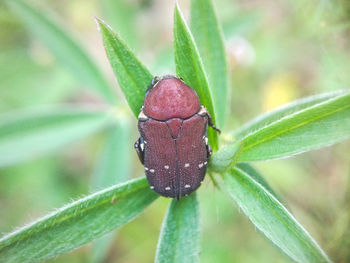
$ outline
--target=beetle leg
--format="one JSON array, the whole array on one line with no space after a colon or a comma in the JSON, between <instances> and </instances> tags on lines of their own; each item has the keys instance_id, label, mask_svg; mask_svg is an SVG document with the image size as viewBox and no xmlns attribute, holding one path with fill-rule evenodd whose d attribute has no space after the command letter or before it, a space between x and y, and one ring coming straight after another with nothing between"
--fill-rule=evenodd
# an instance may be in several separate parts
<instances>
[{"instance_id":1,"label":"beetle leg","mask_svg":"<svg viewBox=\"0 0 350 263\"><path fill-rule=\"evenodd\" d=\"M211 127L220 134L221 132L221 130L214 126L213 121L212 123L212 119L207 109L203 106L201 106L201 108L199 112L197 113L202 116L207 116L208 120L208 125Z\"/></svg>"},{"instance_id":2,"label":"beetle leg","mask_svg":"<svg viewBox=\"0 0 350 263\"><path fill-rule=\"evenodd\" d=\"M142 137L141 137L135 142L134 147L136 151L140 161L141 161L142 164L144 164L144 143Z\"/></svg>"},{"instance_id":3,"label":"beetle leg","mask_svg":"<svg viewBox=\"0 0 350 263\"><path fill-rule=\"evenodd\" d=\"M221 130L215 126L213 125L211 117L209 114L209 112L207 116L208 116L208 125L211 127L220 134L221 134Z\"/></svg>"}]
</instances>

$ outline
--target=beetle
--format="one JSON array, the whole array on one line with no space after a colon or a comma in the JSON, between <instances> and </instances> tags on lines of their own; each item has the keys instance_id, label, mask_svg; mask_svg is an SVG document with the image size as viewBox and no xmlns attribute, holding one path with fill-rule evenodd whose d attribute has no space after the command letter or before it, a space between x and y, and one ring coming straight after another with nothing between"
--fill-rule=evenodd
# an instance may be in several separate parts
<instances>
[{"instance_id":1,"label":"beetle","mask_svg":"<svg viewBox=\"0 0 350 263\"><path fill-rule=\"evenodd\" d=\"M143 107L142 105L138 119L138 129L141 137L136 141L134 146L140 160L143 165L150 188L162 196L179 199L192 193L200 186L205 176L208 159L212 152L208 143L207 130L208 125L220 133L220 130L213 125L211 117L205 106L201 105L197 93L180 78L171 75L167 75L162 77L155 77L146 92Z\"/></svg>"}]
</instances>

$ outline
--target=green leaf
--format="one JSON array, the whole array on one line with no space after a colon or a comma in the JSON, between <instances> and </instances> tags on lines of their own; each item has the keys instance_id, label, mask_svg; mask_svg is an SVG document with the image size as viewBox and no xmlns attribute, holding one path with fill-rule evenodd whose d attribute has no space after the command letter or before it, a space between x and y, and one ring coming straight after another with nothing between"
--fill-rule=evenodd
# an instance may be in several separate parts
<instances>
[{"instance_id":1,"label":"green leaf","mask_svg":"<svg viewBox=\"0 0 350 263\"><path fill-rule=\"evenodd\" d=\"M36 221L5 236L0 239L0 262L37 262L41 260L48 259L77 248L127 223L134 218L159 196L148 188L149 186L145 177L119 185L114 186L88 196L63 207L52 213Z\"/></svg>"},{"instance_id":2,"label":"green leaf","mask_svg":"<svg viewBox=\"0 0 350 263\"><path fill-rule=\"evenodd\" d=\"M287 107L278 111L274 114L270 114L266 118L262 117L260 121L254 122L252 126L258 128L245 136L241 141L243 145L242 155L241 153L239 160L243 162L250 161L256 161L283 158L331 145L340 141L347 139L350 135L350 92L343 92L335 95L329 98L326 97L316 103L317 100L310 99L303 105L299 103L293 104L298 110L293 110L293 107ZM264 121L270 122L264 126L260 124ZM287 113L287 108L290 108L291 113Z\"/></svg>"},{"instance_id":3,"label":"green leaf","mask_svg":"<svg viewBox=\"0 0 350 263\"><path fill-rule=\"evenodd\" d=\"M173 199L168 209L166 217L164 219L158 243L155 262L160 263L175 263L180 262L185 263L187 262L192 263L199 262L199 257L200 249L199 245L200 237L200 232L199 211L198 204L195 193L187 197L184 197L179 200Z\"/></svg>"},{"instance_id":4,"label":"green leaf","mask_svg":"<svg viewBox=\"0 0 350 263\"><path fill-rule=\"evenodd\" d=\"M330 262L327 256L308 233L287 210L267 189L254 179L254 177L247 173L249 171L235 167L230 173L226 173L223 177L222 189L225 189L230 196L234 199L242 210L249 218L256 227L269 239L285 253L294 260L298 262Z\"/></svg>"},{"instance_id":5,"label":"green leaf","mask_svg":"<svg viewBox=\"0 0 350 263\"><path fill-rule=\"evenodd\" d=\"M237 168L243 171L255 181L265 188L266 192L267 191L281 203L284 205L285 205L284 201L283 200L271 187L259 172L256 170L250 165L246 163L239 163L238 165L237 163Z\"/></svg>"},{"instance_id":6,"label":"green leaf","mask_svg":"<svg viewBox=\"0 0 350 263\"><path fill-rule=\"evenodd\" d=\"M18 15L28 29L34 35L50 49L57 59L71 71L73 75L80 79L84 83L96 91L109 102L116 102L116 95L111 90L105 78L88 55L78 43L56 22L54 22L49 14L45 15L46 12L36 10L32 6L21 0L12 0L7 2Z\"/></svg>"},{"instance_id":7,"label":"green leaf","mask_svg":"<svg viewBox=\"0 0 350 263\"><path fill-rule=\"evenodd\" d=\"M73 107L61 106L63 107L43 108L15 112L0 117L0 166L5 166L32 159L53 151L67 144L72 143L100 130L110 124L113 124L114 118L108 111L94 110L80 107Z\"/></svg>"},{"instance_id":8,"label":"green leaf","mask_svg":"<svg viewBox=\"0 0 350 263\"><path fill-rule=\"evenodd\" d=\"M284 105L274 110L261 115L257 117L251 121L242 126L237 130L233 134L234 139L240 140L249 134L270 124L283 118L284 116L292 114L298 111L303 110L307 108L328 100L337 96L343 92L332 92L330 93L326 93L312 96L300 99Z\"/></svg>"},{"instance_id":9,"label":"green leaf","mask_svg":"<svg viewBox=\"0 0 350 263\"><path fill-rule=\"evenodd\" d=\"M135 116L138 116L142 105L143 105L145 93L153 78L151 74L141 62L139 61L128 47L112 29L100 19L96 19L104 42L104 44L109 61L114 71L116 77L129 105Z\"/></svg>"},{"instance_id":10,"label":"green leaf","mask_svg":"<svg viewBox=\"0 0 350 263\"><path fill-rule=\"evenodd\" d=\"M184 20L177 4L176 3L174 18L174 47L176 70L177 75L180 77L197 92L201 102L208 110L213 120L215 126L215 114L211 94L208 85L207 77L204 71L202 62L192 36ZM209 129L208 134L209 142L213 150L216 151L218 147L218 139L216 131Z\"/></svg>"},{"instance_id":11,"label":"green leaf","mask_svg":"<svg viewBox=\"0 0 350 263\"><path fill-rule=\"evenodd\" d=\"M223 39L221 29L217 20L212 1L210 0L191 0L191 29L204 65L205 70L208 76L209 86L212 92L214 105L218 126L223 127L227 110L228 100L228 79L226 57Z\"/></svg>"},{"instance_id":12,"label":"green leaf","mask_svg":"<svg viewBox=\"0 0 350 263\"><path fill-rule=\"evenodd\" d=\"M130 133L131 133L131 126L127 118L120 118L116 126L108 131L106 141L99 159L98 159L96 167L92 177L91 186L91 190L99 190L117 183L120 183L125 181L131 177L131 156L132 145ZM92 253L91 262L103 262L107 255L108 250L112 244L115 233L111 232L94 242Z\"/></svg>"}]
</instances>

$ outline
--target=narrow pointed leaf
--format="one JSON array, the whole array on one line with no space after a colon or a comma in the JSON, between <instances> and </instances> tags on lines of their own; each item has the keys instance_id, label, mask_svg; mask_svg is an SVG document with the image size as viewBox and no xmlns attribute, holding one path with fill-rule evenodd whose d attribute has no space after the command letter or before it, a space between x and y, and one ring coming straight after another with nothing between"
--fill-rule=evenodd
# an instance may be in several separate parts
<instances>
[{"instance_id":1,"label":"narrow pointed leaf","mask_svg":"<svg viewBox=\"0 0 350 263\"><path fill-rule=\"evenodd\" d=\"M5 166L33 159L55 150L70 143L73 143L104 128L108 125L114 124L114 118L108 111L94 110L80 107L73 107L61 106L63 107L45 108L15 112L0 117L0 166Z\"/></svg>"},{"instance_id":2,"label":"narrow pointed leaf","mask_svg":"<svg viewBox=\"0 0 350 263\"><path fill-rule=\"evenodd\" d=\"M263 187L264 187L266 191L267 191L281 203L284 205L285 205L284 201L283 200L272 188L260 173L254 168L250 164L246 163L239 163L238 165L237 163L237 168L243 171Z\"/></svg>"},{"instance_id":3,"label":"narrow pointed leaf","mask_svg":"<svg viewBox=\"0 0 350 263\"><path fill-rule=\"evenodd\" d=\"M334 144L350 137L350 92L343 92L333 97L323 100L316 104L311 101L309 105L305 105L298 110L293 112L291 107L291 113L284 113L283 110L267 117L267 121L273 120L264 126L260 126L260 121L252 124L258 128L247 135L241 140L244 146L241 154L239 160L243 162L250 161L256 161L283 158L287 157Z\"/></svg>"},{"instance_id":4,"label":"narrow pointed leaf","mask_svg":"<svg viewBox=\"0 0 350 263\"><path fill-rule=\"evenodd\" d=\"M168 209L166 217L164 219L158 243L155 262L160 263L174 263L181 262L185 263L187 262L192 263L199 262L199 256L200 250L199 246L200 232L199 211L198 204L195 193L191 195L177 200L173 199Z\"/></svg>"},{"instance_id":5,"label":"narrow pointed leaf","mask_svg":"<svg viewBox=\"0 0 350 263\"><path fill-rule=\"evenodd\" d=\"M36 262L50 258L77 248L125 224L134 218L159 196L151 191L145 177L119 185L114 186L88 196L63 207L52 213L36 221L5 236L0 239L0 262Z\"/></svg>"},{"instance_id":6,"label":"narrow pointed leaf","mask_svg":"<svg viewBox=\"0 0 350 263\"><path fill-rule=\"evenodd\" d=\"M119 118L116 126L108 131L106 141L98 161L92 178L91 185L91 190L99 190L112 185L126 181L131 175L131 156L132 144L130 135L131 131L131 127L129 121L124 118ZM97 263L98 262L103 262L107 255L107 253L112 244L115 233L113 230L112 232L95 241L92 250L91 262Z\"/></svg>"},{"instance_id":7,"label":"narrow pointed leaf","mask_svg":"<svg viewBox=\"0 0 350 263\"><path fill-rule=\"evenodd\" d=\"M101 33L108 58L111 65L114 71L115 75L129 105L135 116L137 117L143 104L145 92L151 83L153 77L146 67L139 61L128 47L112 29L100 19L96 19Z\"/></svg>"},{"instance_id":8,"label":"narrow pointed leaf","mask_svg":"<svg viewBox=\"0 0 350 263\"><path fill-rule=\"evenodd\" d=\"M223 37L214 9L213 4L211 0L191 0L191 29L204 65L206 72L208 76L209 86L212 93L215 111L217 119L217 123L219 127L223 127L228 103L228 82L226 58Z\"/></svg>"},{"instance_id":9,"label":"narrow pointed leaf","mask_svg":"<svg viewBox=\"0 0 350 263\"><path fill-rule=\"evenodd\" d=\"M116 96L109 87L108 83L103 75L88 55L73 37L47 15L42 11L37 10L32 6L21 0L9 0L8 3L18 15L30 32L38 38L55 56L72 74L89 87L90 87L100 94L103 98L109 102L116 102Z\"/></svg>"},{"instance_id":10,"label":"narrow pointed leaf","mask_svg":"<svg viewBox=\"0 0 350 263\"><path fill-rule=\"evenodd\" d=\"M176 74L180 77L197 92L201 102L208 110L213 120L214 126L216 118L211 94L209 88L206 74L205 73L202 62L192 36L177 5L176 4L174 18L174 46L176 69ZM209 129L208 134L209 142L213 149L213 150L217 150L218 146L218 139L216 131Z\"/></svg>"},{"instance_id":11,"label":"narrow pointed leaf","mask_svg":"<svg viewBox=\"0 0 350 263\"><path fill-rule=\"evenodd\" d=\"M281 106L276 109L269 112L263 114L257 117L251 121L242 126L237 130L233 132L234 139L239 140L243 138L249 134L270 124L277 121L285 116L307 108L323 102L335 97L341 94L343 92L329 92L331 93L326 93L312 96L300 99L287 104Z\"/></svg>"},{"instance_id":12,"label":"narrow pointed leaf","mask_svg":"<svg viewBox=\"0 0 350 263\"><path fill-rule=\"evenodd\" d=\"M242 210L249 218L256 227L269 239L285 253L294 260L298 262L330 262L327 256L315 241L309 234L296 220L278 200L261 184L254 179L254 177L247 173L250 170L242 169L236 167L230 172L225 174L223 178L222 188L226 190L229 195L234 199Z\"/></svg>"}]
</instances>

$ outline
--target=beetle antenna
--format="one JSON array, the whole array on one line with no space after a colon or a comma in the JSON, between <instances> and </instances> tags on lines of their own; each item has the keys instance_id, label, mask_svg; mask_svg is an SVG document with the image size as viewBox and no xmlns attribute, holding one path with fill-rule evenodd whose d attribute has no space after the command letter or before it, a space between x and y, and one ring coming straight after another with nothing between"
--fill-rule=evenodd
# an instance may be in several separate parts
<instances>
[{"instance_id":1,"label":"beetle antenna","mask_svg":"<svg viewBox=\"0 0 350 263\"><path fill-rule=\"evenodd\" d=\"M202 105L200 111L197 113L201 116L207 116L208 120L208 125L211 127L220 134L221 134L221 130L219 129L213 124L212 119L207 109Z\"/></svg>"},{"instance_id":2,"label":"beetle antenna","mask_svg":"<svg viewBox=\"0 0 350 263\"><path fill-rule=\"evenodd\" d=\"M211 127L220 134L221 134L221 130L215 126L210 122L207 124Z\"/></svg>"}]
</instances>

